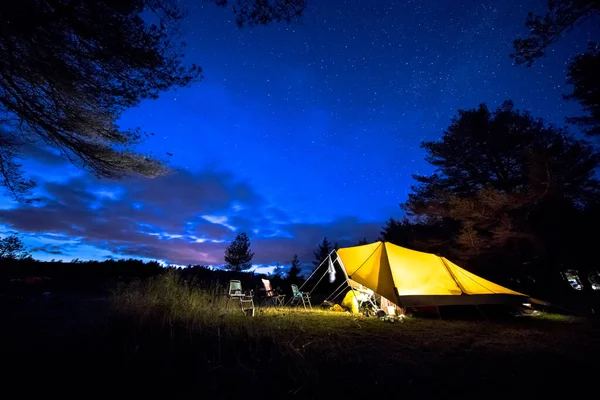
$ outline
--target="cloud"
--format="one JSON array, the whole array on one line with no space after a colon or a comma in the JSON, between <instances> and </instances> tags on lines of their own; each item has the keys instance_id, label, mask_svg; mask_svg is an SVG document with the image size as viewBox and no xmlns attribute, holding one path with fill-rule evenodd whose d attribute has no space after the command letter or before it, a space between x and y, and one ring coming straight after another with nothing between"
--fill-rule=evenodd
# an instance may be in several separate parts
<instances>
[{"instance_id":1,"label":"cloud","mask_svg":"<svg viewBox=\"0 0 600 400\"><path fill-rule=\"evenodd\" d=\"M241 181L227 171L211 169L198 172L180 171L157 179L129 178L118 181L101 180L86 174L71 177L64 182L51 180L39 185L40 201L32 204L21 204L11 209L0 209L0 222L5 228L23 232L30 241L34 256L58 258L102 259L110 256L155 259L179 265L196 264L221 265L225 248L238 232L247 232L250 236L255 257L253 261L258 264L288 263L295 253L308 265L313 259L312 251L325 236L341 245L351 245L364 236L374 240L379 230L379 224L364 223L354 218L339 219L328 223L298 223L288 212L268 203L249 183Z\"/></svg>"}]
</instances>

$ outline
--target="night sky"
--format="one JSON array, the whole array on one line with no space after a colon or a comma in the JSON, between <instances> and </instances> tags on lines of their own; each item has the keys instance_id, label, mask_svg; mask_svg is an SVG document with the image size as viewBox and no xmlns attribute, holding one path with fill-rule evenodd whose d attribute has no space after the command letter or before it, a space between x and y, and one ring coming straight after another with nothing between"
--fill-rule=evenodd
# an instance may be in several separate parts
<instances>
[{"instance_id":1,"label":"night sky","mask_svg":"<svg viewBox=\"0 0 600 400\"><path fill-rule=\"evenodd\" d=\"M39 183L36 193L40 200L30 205L17 204L6 196L0 205L0 233L19 231L38 259L103 259L107 257L155 259L176 264L223 264L223 248L242 230L251 237L255 264L286 264L296 252L304 263L312 262L312 251L324 236L345 246L363 237L375 241L386 219L403 217L398 204L405 201L412 182L411 174L431 172L419 147L421 141L439 138L458 110L486 103L493 109L506 99L555 124L563 125L564 117L578 112L576 105L563 101L567 58L585 48L593 28L583 25L551 48L549 55L529 68L514 65L509 57L515 37L525 34L524 23L528 10L543 12L546 0L513 2L499 1L395 0L311 1L300 24L237 29L232 11L198 0L188 0L189 17L185 20L186 60L203 66L205 80L188 88L170 92L127 112L119 123L126 128L138 126L155 135L138 149L162 157L169 151L173 175L153 180L134 178L118 181L99 180L69 164L49 150L27 148L28 159L22 162L27 172Z\"/></svg>"}]
</instances>

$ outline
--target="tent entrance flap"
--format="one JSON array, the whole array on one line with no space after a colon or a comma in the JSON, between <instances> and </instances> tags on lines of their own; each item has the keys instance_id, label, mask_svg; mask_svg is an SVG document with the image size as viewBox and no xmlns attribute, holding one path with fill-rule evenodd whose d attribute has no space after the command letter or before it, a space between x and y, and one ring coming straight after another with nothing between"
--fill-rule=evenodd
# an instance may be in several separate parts
<instances>
[{"instance_id":1,"label":"tent entrance flap","mask_svg":"<svg viewBox=\"0 0 600 400\"><path fill-rule=\"evenodd\" d=\"M376 242L371 244L337 249L337 258L349 282L353 281L370 289L379 295L401 306L433 305L492 304L517 304L525 302L528 296L504 287L480 277L458 266L445 258L432 254L408 249L385 242Z\"/></svg>"}]
</instances>

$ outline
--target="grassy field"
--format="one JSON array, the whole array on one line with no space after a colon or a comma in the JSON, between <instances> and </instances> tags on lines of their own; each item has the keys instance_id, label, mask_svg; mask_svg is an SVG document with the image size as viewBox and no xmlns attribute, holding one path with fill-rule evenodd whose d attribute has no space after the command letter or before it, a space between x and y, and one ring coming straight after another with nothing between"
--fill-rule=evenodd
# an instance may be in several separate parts
<instances>
[{"instance_id":1,"label":"grassy field","mask_svg":"<svg viewBox=\"0 0 600 400\"><path fill-rule=\"evenodd\" d=\"M282 397L313 398L389 395L427 395L461 396L478 394L496 396L503 394L523 396L589 393L594 390L598 370L594 366L600 353L600 329L591 321L546 314L498 321L448 320L408 318L401 323L393 323L341 313L287 309L259 308L254 318L245 317L237 310L227 312L217 286L201 288L182 282L173 274L145 283L136 283L119 288L111 299L76 299L14 307L4 316L0 335L5 384L25 395L31 392L66 395L154 396L160 393L172 397L232 398L237 396L248 398Z\"/></svg>"}]
</instances>

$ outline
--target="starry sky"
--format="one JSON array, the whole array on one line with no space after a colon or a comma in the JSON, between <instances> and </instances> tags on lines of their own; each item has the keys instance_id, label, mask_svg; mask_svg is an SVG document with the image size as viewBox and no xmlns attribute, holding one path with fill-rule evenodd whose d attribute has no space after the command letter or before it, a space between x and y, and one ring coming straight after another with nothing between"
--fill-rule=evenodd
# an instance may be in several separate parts
<instances>
[{"instance_id":1,"label":"starry sky","mask_svg":"<svg viewBox=\"0 0 600 400\"><path fill-rule=\"evenodd\" d=\"M19 231L38 259L97 259L131 257L177 264L223 264L223 249L242 230L250 235L257 265L287 264L295 252L307 265L313 260L312 251L324 236L343 245L353 245L362 237L375 241L386 219L403 217L398 204L406 200L414 173L432 173L419 146L421 141L438 139L457 111L486 103L493 109L507 99L554 124L564 125L564 117L578 113L578 107L561 99L565 92L565 67L569 57L584 49L594 27L583 24L551 48L548 55L530 68L515 66L509 56L513 39L526 33L524 23L528 11L544 12L545 0L506 1L436 0L343 0L311 1L300 23L238 29L232 11L201 0L181 1L190 12L183 25L187 61L203 66L204 80L187 88L164 93L158 100L147 101L123 114L120 125L155 133L137 150L162 156L169 152L173 174L155 179L128 178L120 181L100 180L68 163L49 149L27 148L22 163L27 173L39 183L35 193L40 200L30 205L18 204L5 196L0 203L0 233Z\"/></svg>"}]
</instances>

